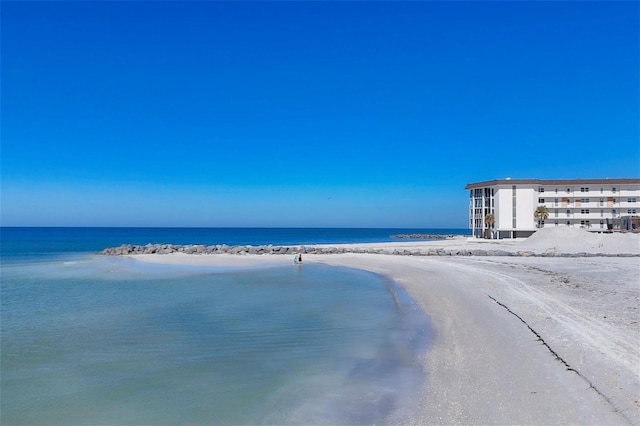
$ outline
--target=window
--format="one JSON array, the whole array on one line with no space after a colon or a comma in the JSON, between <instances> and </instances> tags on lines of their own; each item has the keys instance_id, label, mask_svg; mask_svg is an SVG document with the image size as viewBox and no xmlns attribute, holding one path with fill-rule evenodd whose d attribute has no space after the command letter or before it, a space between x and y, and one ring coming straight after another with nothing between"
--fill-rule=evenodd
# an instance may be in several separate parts
<instances>
[{"instance_id":1,"label":"window","mask_svg":"<svg viewBox=\"0 0 640 426\"><path fill-rule=\"evenodd\" d=\"M601 194L603 193L603 189L602 186L600 190Z\"/></svg>"},{"instance_id":2,"label":"window","mask_svg":"<svg viewBox=\"0 0 640 426\"><path fill-rule=\"evenodd\" d=\"M543 198L539 198L538 201L538 203L543 204L545 203L545 199Z\"/></svg>"},{"instance_id":3,"label":"window","mask_svg":"<svg viewBox=\"0 0 640 426\"><path fill-rule=\"evenodd\" d=\"M627 212L629 214L636 214L636 209L628 209Z\"/></svg>"},{"instance_id":4,"label":"window","mask_svg":"<svg viewBox=\"0 0 640 426\"><path fill-rule=\"evenodd\" d=\"M604 198L600 198L600 199L599 203L600 201L600 206L603 206L604 204Z\"/></svg>"},{"instance_id":5,"label":"window","mask_svg":"<svg viewBox=\"0 0 640 426\"><path fill-rule=\"evenodd\" d=\"M617 212L617 210L616 209L612 209L612 213L614 216Z\"/></svg>"},{"instance_id":6,"label":"window","mask_svg":"<svg viewBox=\"0 0 640 426\"><path fill-rule=\"evenodd\" d=\"M554 201L554 206L558 206L559 199L557 198L555 198Z\"/></svg>"},{"instance_id":7,"label":"window","mask_svg":"<svg viewBox=\"0 0 640 426\"><path fill-rule=\"evenodd\" d=\"M634 203L638 200L635 198L628 198L628 202L633 203Z\"/></svg>"},{"instance_id":8,"label":"window","mask_svg":"<svg viewBox=\"0 0 640 426\"><path fill-rule=\"evenodd\" d=\"M558 193L558 189L556 187L555 189L555 193L557 194Z\"/></svg>"},{"instance_id":9,"label":"window","mask_svg":"<svg viewBox=\"0 0 640 426\"><path fill-rule=\"evenodd\" d=\"M613 193L617 192L616 191L616 187L613 187L612 190Z\"/></svg>"},{"instance_id":10,"label":"window","mask_svg":"<svg viewBox=\"0 0 640 426\"><path fill-rule=\"evenodd\" d=\"M587 187L582 187L581 190L581 192L589 192L589 188Z\"/></svg>"},{"instance_id":11,"label":"window","mask_svg":"<svg viewBox=\"0 0 640 426\"><path fill-rule=\"evenodd\" d=\"M570 226L572 224L570 223L572 222L568 221L566 222L567 226Z\"/></svg>"},{"instance_id":12,"label":"window","mask_svg":"<svg viewBox=\"0 0 640 426\"><path fill-rule=\"evenodd\" d=\"M570 216L571 212L571 210L567 209L566 211L566 215L569 216Z\"/></svg>"},{"instance_id":13,"label":"window","mask_svg":"<svg viewBox=\"0 0 640 426\"><path fill-rule=\"evenodd\" d=\"M581 214L589 214L590 210L589 212L589 209L581 209Z\"/></svg>"},{"instance_id":14,"label":"window","mask_svg":"<svg viewBox=\"0 0 640 426\"><path fill-rule=\"evenodd\" d=\"M617 202L616 198L613 198L612 201L614 204Z\"/></svg>"},{"instance_id":15,"label":"window","mask_svg":"<svg viewBox=\"0 0 640 426\"><path fill-rule=\"evenodd\" d=\"M542 193L544 192L544 188L543 187L539 187L538 190L538 192Z\"/></svg>"},{"instance_id":16,"label":"window","mask_svg":"<svg viewBox=\"0 0 640 426\"><path fill-rule=\"evenodd\" d=\"M590 227L590 221L588 220L581 220L581 225L584 226Z\"/></svg>"},{"instance_id":17,"label":"window","mask_svg":"<svg viewBox=\"0 0 640 426\"><path fill-rule=\"evenodd\" d=\"M557 226L558 226L559 222L558 220L555 220L554 225Z\"/></svg>"},{"instance_id":18,"label":"window","mask_svg":"<svg viewBox=\"0 0 640 426\"><path fill-rule=\"evenodd\" d=\"M554 217L558 217L558 213L559 213L558 209L555 209L554 212Z\"/></svg>"},{"instance_id":19,"label":"window","mask_svg":"<svg viewBox=\"0 0 640 426\"><path fill-rule=\"evenodd\" d=\"M571 191L571 188L567 188L566 191L568 193L572 192Z\"/></svg>"},{"instance_id":20,"label":"window","mask_svg":"<svg viewBox=\"0 0 640 426\"><path fill-rule=\"evenodd\" d=\"M588 198L581 198L580 202L581 201L583 203L589 203L590 201L590 199Z\"/></svg>"}]
</instances>

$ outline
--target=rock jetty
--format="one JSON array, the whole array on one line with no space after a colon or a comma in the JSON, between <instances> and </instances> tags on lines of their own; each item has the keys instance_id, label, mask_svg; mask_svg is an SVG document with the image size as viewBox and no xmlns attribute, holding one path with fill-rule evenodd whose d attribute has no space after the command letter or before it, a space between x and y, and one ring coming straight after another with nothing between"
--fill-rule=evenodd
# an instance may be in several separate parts
<instances>
[{"instance_id":1,"label":"rock jetty","mask_svg":"<svg viewBox=\"0 0 640 426\"><path fill-rule=\"evenodd\" d=\"M113 256L120 256L144 254L156 254L161 255L165 254L180 253L200 255L227 254L245 255L249 254L262 255L272 255L302 253L307 254L331 254L354 253L412 256L509 256L532 257L636 257L639 255L633 254L581 253L570 253L548 252L538 253L531 251L513 251L485 249L447 249L434 247L409 250L405 248L392 249L347 246L283 246L265 245L255 246L247 245L231 246L223 244L215 245L190 245L156 244L138 245L126 244L118 247L106 248L99 254Z\"/></svg>"},{"instance_id":2,"label":"rock jetty","mask_svg":"<svg viewBox=\"0 0 640 426\"><path fill-rule=\"evenodd\" d=\"M424 239L433 240L454 239L462 236L461 235L451 234L425 234L414 233L410 234L399 234L391 235L391 238L406 239Z\"/></svg>"}]
</instances>

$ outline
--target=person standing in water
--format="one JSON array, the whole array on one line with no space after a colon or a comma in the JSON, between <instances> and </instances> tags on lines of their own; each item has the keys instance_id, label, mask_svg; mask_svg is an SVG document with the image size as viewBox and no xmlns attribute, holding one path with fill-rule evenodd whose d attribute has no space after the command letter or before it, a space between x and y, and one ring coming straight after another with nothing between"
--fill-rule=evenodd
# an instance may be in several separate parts
<instances>
[{"instance_id":1,"label":"person standing in water","mask_svg":"<svg viewBox=\"0 0 640 426\"><path fill-rule=\"evenodd\" d=\"M302 255L300 252L298 255L298 263L302 263Z\"/></svg>"}]
</instances>

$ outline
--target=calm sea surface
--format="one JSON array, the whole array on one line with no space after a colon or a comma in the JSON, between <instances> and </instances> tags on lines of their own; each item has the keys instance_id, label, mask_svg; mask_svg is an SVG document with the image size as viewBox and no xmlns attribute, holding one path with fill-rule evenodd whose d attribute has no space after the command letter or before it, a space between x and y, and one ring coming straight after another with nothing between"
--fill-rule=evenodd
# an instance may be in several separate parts
<instances>
[{"instance_id":1,"label":"calm sea surface","mask_svg":"<svg viewBox=\"0 0 640 426\"><path fill-rule=\"evenodd\" d=\"M401 233L464 233L460 230L262 229L45 228L1 228L0 239L2 252L0 298L1 303L0 424L348 424L401 423L413 414L424 375L416 357L427 348L430 336L427 318L398 286L380 276L357 270L309 264L295 266L240 269L151 265L124 258L95 255L100 249L125 243L226 244L298 244L391 241L390 235Z\"/></svg>"}]
</instances>

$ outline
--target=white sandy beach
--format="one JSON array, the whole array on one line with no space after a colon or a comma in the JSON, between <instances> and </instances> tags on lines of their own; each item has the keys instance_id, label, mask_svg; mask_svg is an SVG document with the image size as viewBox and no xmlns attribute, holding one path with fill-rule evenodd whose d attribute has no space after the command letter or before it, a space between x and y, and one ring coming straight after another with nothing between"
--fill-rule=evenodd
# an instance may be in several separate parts
<instances>
[{"instance_id":1,"label":"white sandy beach","mask_svg":"<svg viewBox=\"0 0 640 426\"><path fill-rule=\"evenodd\" d=\"M403 286L429 316L435 332L433 344L422 360L427 375L416 424L640 424L640 257L575 257L410 256L346 253L342 254L305 254L304 263L316 262L368 270L390 277ZM402 246L423 251L437 247L455 247L517 250L534 252L628 254L640 255L640 234L609 235L554 231L518 241L495 241L456 239L447 241L382 243L375 245L393 250ZM190 255L176 253L167 255L136 255L131 257L145 262L249 267L292 264L291 255Z\"/></svg>"}]
</instances>

